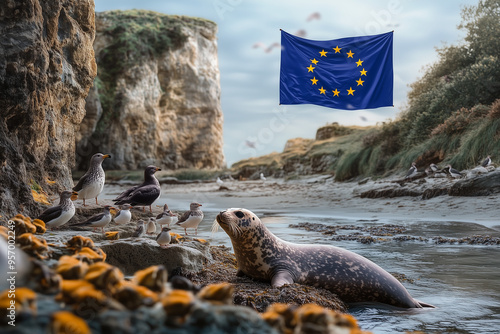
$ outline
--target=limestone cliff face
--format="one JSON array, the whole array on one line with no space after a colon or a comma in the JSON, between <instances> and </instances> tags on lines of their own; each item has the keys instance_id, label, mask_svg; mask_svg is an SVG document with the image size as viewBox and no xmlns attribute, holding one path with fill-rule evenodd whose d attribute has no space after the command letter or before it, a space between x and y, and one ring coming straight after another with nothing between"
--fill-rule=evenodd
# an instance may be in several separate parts
<instances>
[{"instance_id":1,"label":"limestone cliff face","mask_svg":"<svg viewBox=\"0 0 500 334\"><path fill-rule=\"evenodd\" d=\"M82 123L77 140L77 164L79 169L86 169L91 155L98 151L113 155L106 167L117 169L141 169L150 164L172 169L183 168L219 168L225 165L222 146L223 116L220 104L220 88L217 52L216 25L212 22L184 17L173 17L157 13L141 11L117 12L96 13L96 37L94 45L99 71L95 86L87 99L87 115ZM164 22L168 25L175 25L178 41L172 36L172 46L156 54L159 48L146 52L137 52L132 48L119 57L130 64L116 71L116 62L105 60L113 52L120 52L119 46L114 44L117 38L122 38L127 27L119 26L124 15L129 20L137 20L136 26L146 26L151 22ZM132 40L138 35L132 32L125 38ZM142 29L141 36L151 33ZM108 88L115 84L113 89Z\"/></svg>"},{"instance_id":2,"label":"limestone cliff face","mask_svg":"<svg viewBox=\"0 0 500 334\"><path fill-rule=\"evenodd\" d=\"M94 0L2 0L0 4L0 213L2 220L15 213L36 214L41 210L33 200L30 185L39 185L50 193L72 188L71 169L74 163L75 131L85 114L85 98L96 74L96 65L92 45L95 34Z\"/></svg>"}]
</instances>

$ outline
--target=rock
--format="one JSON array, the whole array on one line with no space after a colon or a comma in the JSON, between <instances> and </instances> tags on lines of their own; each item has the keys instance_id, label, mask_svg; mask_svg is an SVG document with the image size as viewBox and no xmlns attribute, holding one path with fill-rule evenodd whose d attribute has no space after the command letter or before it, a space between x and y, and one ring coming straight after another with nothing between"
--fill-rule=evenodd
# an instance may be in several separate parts
<instances>
[{"instance_id":1,"label":"rock","mask_svg":"<svg viewBox=\"0 0 500 334\"><path fill-rule=\"evenodd\" d=\"M345 127L340 125L336 122L333 123L319 128L318 129L316 133L316 140L324 140L336 137L347 135L353 132L353 129L349 127Z\"/></svg>"},{"instance_id":2,"label":"rock","mask_svg":"<svg viewBox=\"0 0 500 334\"><path fill-rule=\"evenodd\" d=\"M120 169L141 169L150 164L172 169L183 168L221 168L225 166L223 151L223 116L220 104L220 88L217 49L216 24L210 21L179 16L170 16L154 12L133 10L96 13L96 36L94 47L100 71L94 87L86 103L87 115L81 125L77 143L77 169L86 171L91 155L97 151L109 153L113 157L106 162L105 168ZM122 34L129 34L130 40L140 40L141 46L131 46L122 57L120 53L126 46L116 43ZM165 30L156 31L147 27L149 22L154 22L155 29L165 24ZM154 43L155 33L166 41L157 47ZM126 64L120 67L117 62ZM135 25L126 25L131 21Z\"/></svg>"},{"instance_id":3,"label":"rock","mask_svg":"<svg viewBox=\"0 0 500 334\"><path fill-rule=\"evenodd\" d=\"M72 187L71 169L74 163L75 139L75 131L85 114L85 98L96 74L96 66L92 44L95 36L94 19L94 1L64 0L21 0L19 1L2 1L0 5L0 103L2 107L0 124L0 216L11 216L19 212L36 216L41 210L32 197L30 186L36 189L41 188L53 194Z\"/></svg>"},{"instance_id":4,"label":"rock","mask_svg":"<svg viewBox=\"0 0 500 334\"><path fill-rule=\"evenodd\" d=\"M180 245L175 244L163 249L158 245L154 239L145 237L141 238L134 238L122 239L112 242L95 243L107 254L106 262L117 267L127 275L130 275L137 271L153 265L161 264L165 266L170 276L174 271L180 268L186 271L193 272L198 272L203 269L204 262L211 259L208 245L204 245L195 241L185 242Z\"/></svg>"},{"instance_id":5,"label":"rock","mask_svg":"<svg viewBox=\"0 0 500 334\"><path fill-rule=\"evenodd\" d=\"M410 196L414 197L423 195L421 191L414 190L407 188L389 188L387 189L374 189L363 192L360 195L361 198L390 198L406 196Z\"/></svg>"},{"instance_id":6,"label":"rock","mask_svg":"<svg viewBox=\"0 0 500 334\"><path fill-rule=\"evenodd\" d=\"M486 174L480 174L473 178L460 180L458 181L450 188L449 195L456 196L486 196L491 194L500 192L500 170L496 170Z\"/></svg>"}]
</instances>

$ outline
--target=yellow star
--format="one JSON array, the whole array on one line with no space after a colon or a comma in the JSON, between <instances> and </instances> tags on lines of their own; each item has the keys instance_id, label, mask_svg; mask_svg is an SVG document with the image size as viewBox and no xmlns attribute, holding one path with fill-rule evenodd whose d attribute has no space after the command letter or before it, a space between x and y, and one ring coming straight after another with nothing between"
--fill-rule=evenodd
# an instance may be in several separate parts
<instances>
[{"instance_id":1,"label":"yellow star","mask_svg":"<svg viewBox=\"0 0 500 334\"><path fill-rule=\"evenodd\" d=\"M348 95L353 95L353 92L356 91L352 89L352 88L351 86L349 90L346 91L348 91Z\"/></svg>"},{"instance_id":2,"label":"yellow star","mask_svg":"<svg viewBox=\"0 0 500 334\"><path fill-rule=\"evenodd\" d=\"M324 51L324 48L323 50L319 52L322 58L324 55L326 58L327 51Z\"/></svg>"},{"instance_id":3,"label":"yellow star","mask_svg":"<svg viewBox=\"0 0 500 334\"><path fill-rule=\"evenodd\" d=\"M308 67L307 66L308 72L314 72L312 71L316 68L311 65Z\"/></svg>"},{"instance_id":4,"label":"yellow star","mask_svg":"<svg viewBox=\"0 0 500 334\"><path fill-rule=\"evenodd\" d=\"M339 96L340 90L339 92L336 88L334 91L332 91L334 95L332 96L336 97L334 96Z\"/></svg>"},{"instance_id":5,"label":"yellow star","mask_svg":"<svg viewBox=\"0 0 500 334\"><path fill-rule=\"evenodd\" d=\"M367 75L367 71L363 68L363 69L361 72L360 70L361 76L365 75L366 76Z\"/></svg>"},{"instance_id":6,"label":"yellow star","mask_svg":"<svg viewBox=\"0 0 500 334\"><path fill-rule=\"evenodd\" d=\"M360 79L356 81L358 86L360 85L363 86L363 82L365 82L361 80L361 77Z\"/></svg>"},{"instance_id":7,"label":"yellow star","mask_svg":"<svg viewBox=\"0 0 500 334\"><path fill-rule=\"evenodd\" d=\"M353 58L354 52L353 54L351 50L347 53L348 57L349 58Z\"/></svg>"},{"instance_id":8,"label":"yellow star","mask_svg":"<svg viewBox=\"0 0 500 334\"><path fill-rule=\"evenodd\" d=\"M362 66L362 64L363 62L360 58L358 62L356 62L357 66L358 68L358 66Z\"/></svg>"},{"instance_id":9,"label":"yellow star","mask_svg":"<svg viewBox=\"0 0 500 334\"><path fill-rule=\"evenodd\" d=\"M318 78L317 80L314 76L313 79L309 79L311 80L313 85L316 85L318 80Z\"/></svg>"},{"instance_id":10,"label":"yellow star","mask_svg":"<svg viewBox=\"0 0 500 334\"><path fill-rule=\"evenodd\" d=\"M319 89L320 93L321 94L325 94L326 96L326 90L322 87Z\"/></svg>"},{"instance_id":11,"label":"yellow star","mask_svg":"<svg viewBox=\"0 0 500 334\"><path fill-rule=\"evenodd\" d=\"M336 48L332 48L335 50L335 53L340 53L340 50L343 48L339 48L337 45Z\"/></svg>"},{"instance_id":12,"label":"yellow star","mask_svg":"<svg viewBox=\"0 0 500 334\"><path fill-rule=\"evenodd\" d=\"M313 59L310 61L315 65L317 65L318 61L319 60Z\"/></svg>"}]
</instances>

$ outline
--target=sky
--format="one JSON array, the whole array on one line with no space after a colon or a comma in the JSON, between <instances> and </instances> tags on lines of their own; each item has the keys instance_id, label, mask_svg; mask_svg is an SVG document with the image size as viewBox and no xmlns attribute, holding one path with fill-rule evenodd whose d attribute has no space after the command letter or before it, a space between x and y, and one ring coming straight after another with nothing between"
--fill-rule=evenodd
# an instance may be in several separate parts
<instances>
[{"instance_id":1,"label":"sky","mask_svg":"<svg viewBox=\"0 0 500 334\"><path fill-rule=\"evenodd\" d=\"M349 1L325 0L155 0L95 0L95 11L138 9L151 10L166 14L182 15L205 18L214 21L218 26L218 55L221 89L221 105L224 116L224 150L227 167L243 159L282 151L288 139L299 137L314 138L318 128L332 122L347 125L369 126L396 119L405 106L409 85L423 75L424 68L437 60L436 48L462 42L465 32L457 29L463 6L477 5L477 0L416 1L406 0L386 0L378 1L356 0ZM350 111L333 109L311 105L279 105L280 48L271 46L280 42L280 28L292 34L305 34L304 38L315 40L330 40L340 38L379 34L394 30L393 52L394 62L394 107Z\"/></svg>"}]
</instances>

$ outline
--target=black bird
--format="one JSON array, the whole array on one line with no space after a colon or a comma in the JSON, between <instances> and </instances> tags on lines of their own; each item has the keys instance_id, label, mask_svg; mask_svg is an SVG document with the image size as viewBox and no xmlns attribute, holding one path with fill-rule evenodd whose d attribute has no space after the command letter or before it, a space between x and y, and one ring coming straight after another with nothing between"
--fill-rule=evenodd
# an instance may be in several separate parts
<instances>
[{"instance_id":1,"label":"black bird","mask_svg":"<svg viewBox=\"0 0 500 334\"><path fill-rule=\"evenodd\" d=\"M154 202L154 201L160 197L161 191L160 185L154 174L162 169L151 165L146 168L144 174L144 181L141 185L135 186L123 192L114 200L116 205L130 204L132 206L143 206L143 212L145 206L150 206L150 212L152 212L151 206Z\"/></svg>"}]
</instances>

